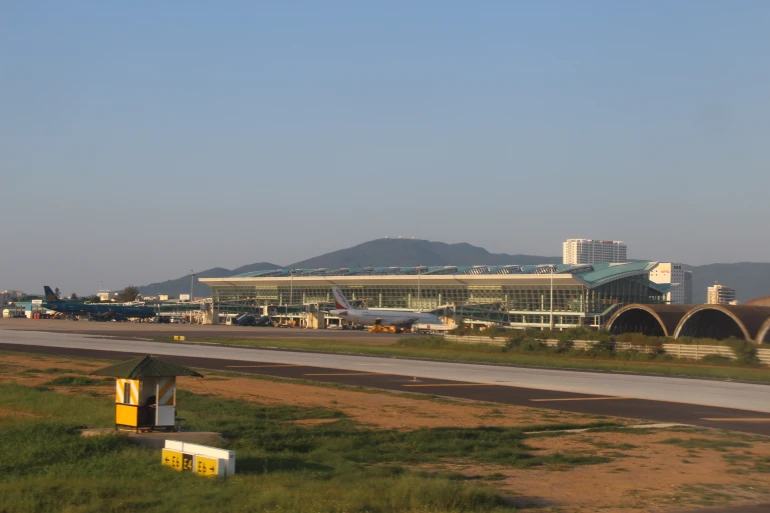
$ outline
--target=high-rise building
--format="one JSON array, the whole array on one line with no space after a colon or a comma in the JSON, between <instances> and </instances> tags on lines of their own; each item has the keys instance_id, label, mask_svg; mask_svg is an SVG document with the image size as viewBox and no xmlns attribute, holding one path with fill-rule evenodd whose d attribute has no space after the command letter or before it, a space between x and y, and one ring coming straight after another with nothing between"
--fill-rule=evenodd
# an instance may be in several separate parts
<instances>
[{"instance_id":1,"label":"high-rise building","mask_svg":"<svg viewBox=\"0 0 770 513\"><path fill-rule=\"evenodd\" d=\"M707 304L737 304L735 297L736 296L735 289L721 285L717 282L712 286L708 287L707 292Z\"/></svg>"},{"instance_id":2,"label":"high-rise building","mask_svg":"<svg viewBox=\"0 0 770 513\"><path fill-rule=\"evenodd\" d=\"M627 246L621 241L583 239L569 239L563 243L563 264L570 264L616 263L622 263L626 262L626 256Z\"/></svg>"},{"instance_id":3,"label":"high-rise building","mask_svg":"<svg viewBox=\"0 0 770 513\"><path fill-rule=\"evenodd\" d=\"M684 270L682 263L670 263L658 262L650 271L650 281L660 284L671 284L672 286L666 295L666 299L669 304L692 304L692 272Z\"/></svg>"},{"instance_id":4,"label":"high-rise building","mask_svg":"<svg viewBox=\"0 0 770 513\"><path fill-rule=\"evenodd\" d=\"M692 271L684 271L684 287L685 295L684 304L693 304L692 287L692 279L693 281Z\"/></svg>"},{"instance_id":5,"label":"high-rise building","mask_svg":"<svg viewBox=\"0 0 770 513\"><path fill-rule=\"evenodd\" d=\"M10 302L21 300L24 295L23 291L15 290L6 290L1 292L0 293L0 304L4 304Z\"/></svg>"}]
</instances>

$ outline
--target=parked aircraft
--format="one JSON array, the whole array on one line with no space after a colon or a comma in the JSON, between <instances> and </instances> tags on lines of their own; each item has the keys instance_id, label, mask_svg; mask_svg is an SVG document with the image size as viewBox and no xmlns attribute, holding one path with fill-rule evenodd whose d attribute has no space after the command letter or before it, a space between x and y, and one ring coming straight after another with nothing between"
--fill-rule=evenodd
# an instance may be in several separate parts
<instances>
[{"instance_id":1,"label":"parked aircraft","mask_svg":"<svg viewBox=\"0 0 770 513\"><path fill-rule=\"evenodd\" d=\"M441 320L433 313L408 311L387 310L377 309L357 309L352 307L339 288L335 286L332 289L335 299L336 309L328 311L330 314L339 317L344 320L363 325L377 325L401 327L407 328L416 323L436 325L442 324Z\"/></svg>"},{"instance_id":2,"label":"parked aircraft","mask_svg":"<svg viewBox=\"0 0 770 513\"><path fill-rule=\"evenodd\" d=\"M53 292L49 286L45 286L46 308L61 313L73 315L88 315L98 320L123 320L127 318L149 318L157 315L153 308L142 306L130 306L106 304L90 304L74 301L63 301Z\"/></svg>"}]
</instances>

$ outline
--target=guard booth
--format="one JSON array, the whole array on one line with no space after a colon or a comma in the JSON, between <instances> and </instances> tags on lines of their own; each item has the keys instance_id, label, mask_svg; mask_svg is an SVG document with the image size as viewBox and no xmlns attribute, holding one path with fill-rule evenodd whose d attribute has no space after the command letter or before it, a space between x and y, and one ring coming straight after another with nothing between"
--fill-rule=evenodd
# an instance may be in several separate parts
<instances>
[{"instance_id":1,"label":"guard booth","mask_svg":"<svg viewBox=\"0 0 770 513\"><path fill-rule=\"evenodd\" d=\"M183 376L204 377L199 373L186 367L181 366L149 356L143 356L95 371L91 375L116 377L116 405L115 428L133 429L137 431L174 430L176 410L176 377Z\"/></svg>"}]
</instances>

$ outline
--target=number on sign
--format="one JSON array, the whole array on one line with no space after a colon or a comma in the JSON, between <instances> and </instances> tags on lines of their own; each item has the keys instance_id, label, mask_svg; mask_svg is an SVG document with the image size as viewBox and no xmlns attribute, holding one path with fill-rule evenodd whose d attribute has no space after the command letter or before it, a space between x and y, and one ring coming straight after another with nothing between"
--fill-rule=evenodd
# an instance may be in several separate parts
<instances>
[{"instance_id":1,"label":"number on sign","mask_svg":"<svg viewBox=\"0 0 770 513\"><path fill-rule=\"evenodd\" d=\"M193 455L189 454L183 454L182 463L182 470L185 471L193 471Z\"/></svg>"}]
</instances>

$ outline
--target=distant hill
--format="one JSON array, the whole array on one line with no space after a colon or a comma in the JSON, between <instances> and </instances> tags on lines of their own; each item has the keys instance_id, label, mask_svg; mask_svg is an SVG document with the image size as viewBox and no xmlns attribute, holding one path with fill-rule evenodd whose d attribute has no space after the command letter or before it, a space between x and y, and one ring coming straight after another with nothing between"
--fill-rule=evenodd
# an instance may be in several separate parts
<instances>
[{"instance_id":1,"label":"distant hill","mask_svg":"<svg viewBox=\"0 0 770 513\"><path fill-rule=\"evenodd\" d=\"M493 254L482 248L465 243L452 244L410 239L378 239L355 246L291 264L286 268L335 268L365 266L464 265L484 265L517 264L523 265L561 263L561 257L547 257L528 255ZM196 273L195 296L211 296L210 287L199 282L197 278L217 278L233 276L244 273L285 267L271 263L262 262L243 266L232 270L219 267ZM138 287L142 295L155 296L161 294L177 297L190 292L190 276L186 275L179 278Z\"/></svg>"},{"instance_id":2,"label":"distant hill","mask_svg":"<svg viewBox=\"0 0 770 513\"><path fill-rule=\"evenodd\" d=\"M520 254L493 254L483 248L464 243L451 244L411 239L377 239L349 248L336 251L284 266L263 262L247 265L231 270L218 267L197 273L197 278L216 277L226 277L244 273L277 268L337 268L367 266L382 267L386 266L445 265L488 265L515 264L524 265L561 263L561 257L550 257ZM693 272L693 300L698 304L706 301L706 288L716 281L736 289L738 301L744 302L757 297L770 296L770 263L713 264L687 267ZM189 274L176 279L139 287L140 293L144 295L167 294L172 297L190 292ZM196 281L195 296L210 296L210 288Z\"/></svg>"},{"instance_id":3,"label":"distant hill","mask_svg":"<svg viewBox=\"0 0 770 513\"><path fill-rule=\"evenodd\" d=\"M216 278L227 277L243 273L269 269L273 269L281 267L277 265L263 262L244 266L231 270L219 267L210 269L196 273L194 288L194 293L196 297L207 297L211 295L211 291L209 286L199 282L197 278ZM156 296L160 294L165 294L172 298L177 298L181 294L189 294L190 290L190 276L188 275L179 278L151 284L139 287L139 293L145 296Z\"/></svg>"},{"instance_id":4,"label":"distant hill","mask_svg":"<svg viewBox=\"0 0 770 513\"><path fill-rule=\"evenodd\" d=\"M369 266L379 267L392 266L410 266L423 265L427 266L448 265L485 265L518 264L523 265L561 263L561 257L549 257L526 255L493 254L482 248L465 243L449 244L424 240L404 239L377 239L349 248L329 253L292 264L293 268L329 268Z\"/></svg>"},{"instance_id":5,"label":"distant hill","mask_svg":"<svg viewBox=\"0 0 770 513\"><path fill-rule=\"evenodd\" d=\"M717 281L721 284L736 289L736 299L742 303L749 300L770 295L770 263L760 263L742 262L729 264L711 264L689 267L693 274L693 302L698 303L705 303L707 294L707 288Z\"/></svg>"}]
</instances>

